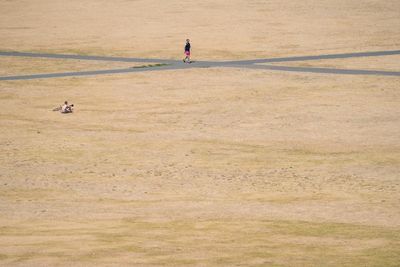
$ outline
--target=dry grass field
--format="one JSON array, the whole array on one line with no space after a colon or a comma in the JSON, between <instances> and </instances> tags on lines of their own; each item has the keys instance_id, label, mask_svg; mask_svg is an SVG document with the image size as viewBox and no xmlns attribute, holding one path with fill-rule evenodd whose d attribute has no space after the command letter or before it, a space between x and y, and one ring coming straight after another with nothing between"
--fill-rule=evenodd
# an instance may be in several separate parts
<instances>
[{"instance_id":1,"label":"dry grass field","mask_svg":"<svg viewBox=\"0 0 400 267\"><path fill-rule=\"evenodd\" d=\"M320 74L234 68L205 68L64 78L11 81L0 81L0 266L385 266L400 266L400 77ZM192 39L194 60L230 60L312 55L400 49L400 2L393 0L305 0L301 1L223 0L185 1L138 0L134 1L74 0L0 1L0 51L14 51L175 59L181 59L185 38ZM128 63L0 56L0 76L135 67L141 63ZM399 56L392 56L279 63L275 65L400 71ZM51 110L66 100L75 104L75 113L65 115Z\"/></svg>"}]
</instances>

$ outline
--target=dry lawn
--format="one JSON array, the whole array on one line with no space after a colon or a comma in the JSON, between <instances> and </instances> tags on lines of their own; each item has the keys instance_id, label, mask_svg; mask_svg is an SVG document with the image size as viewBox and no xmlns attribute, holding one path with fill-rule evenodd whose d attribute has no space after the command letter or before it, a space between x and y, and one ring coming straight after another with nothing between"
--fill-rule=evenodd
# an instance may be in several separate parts
<instances>
[{"instance_id":1,"label":"dry lawn","mask_svg":"<svg viewBox=\"0 0 400 267\"><path fill-rule=\"evenodd\" d=\"M112 62L96 61L65 59L55 59L47 58L49 59L35 58L7 57L2 57L0 60L0 76L28 75L32 74L55 73L100 70L118 69L134 67L139 67L147 65L149 63L123 62Z\"/></svg>"},{"instance_id":2,"label":"dry lawn","mask_svg":"<svg viewBox=\"0 0 400 267\"><path fill-rule=\"evenodd\" d=\"M321 60L299 61L287 62L271 63L266 64L268 65L278 65L300 67L310 67L327 68L350 69L366 70L389 71L399 71L400 67L400 55L392 55L390 56L369 57L359 58L333 59L327 60ZM263 63L259 65L264 65Z\"/></svg>"},{"instance_id":3,"label":"dry lawn","mask_svg":"<svg viewBox=\"0 0 400 267\"><path fill-rule=\"evenodd\" d=\"M400 81L399 77L329 75L227 68L212 68L36 80L0 82L0 265L9 266L397 266L400 261ZM163 58L181 58L184 39L189 36L193 41L195 59L233 59L399 49L400 32L399 1L236 1L53 1L38 1L0 1L0 32L2 39L0 50L36 51ZM133 64L0 57L1 76L22 74L129 67ZM400 71L398 56L389 57L306 62L316 66ZM75 114L64 115L50 110L67 99L76 105Z\"/></svg>"}]
</instances>

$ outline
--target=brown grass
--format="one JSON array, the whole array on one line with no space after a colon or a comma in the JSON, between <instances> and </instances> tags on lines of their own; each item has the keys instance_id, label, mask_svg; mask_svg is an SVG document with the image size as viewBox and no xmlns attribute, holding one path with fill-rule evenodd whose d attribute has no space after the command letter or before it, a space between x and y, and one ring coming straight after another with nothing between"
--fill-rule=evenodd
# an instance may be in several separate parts
<instances>
[{"instance_id":1,"label":"brown grass","mask_svg":"<svg viewBox=\"0 0 400 267\"><path fill-rule=\"evenodd\" d=\"M400 252L399 172L400 98L398 77L328 75L242 69L197 69L22 81L0 82L0 265L13 266L113 266L117 265L164 266L398 266ZM141 57L181 58L182 40L192 38L194 59L231 59L398 49L399 31L398 1L190 1L150 1L42 1L34 4L30 1L0 1L0 32L3 37L0 50L36 51ZM13 58L0 57L1 75L128 67L133 64ZM289 64L387 70L397 70L396 57L353 59ZM67 100L76 105L75 114L64 115L50 110Z\"/></svg>"}]
</instances>

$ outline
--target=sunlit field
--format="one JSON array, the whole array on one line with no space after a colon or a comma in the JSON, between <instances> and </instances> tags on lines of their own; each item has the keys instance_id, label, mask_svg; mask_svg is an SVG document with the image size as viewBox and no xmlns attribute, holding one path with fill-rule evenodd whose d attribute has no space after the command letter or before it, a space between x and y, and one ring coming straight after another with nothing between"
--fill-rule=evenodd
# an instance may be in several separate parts
<instances>
[{"instance_id":1,"label":"sunlit field","mask_svg":"<svg viewBox=\"0 0 400 267\"><path fill-rule=\"evenodd\" d=\"M0 266L386 266L400 266L400 76L336 74L272 70L240 67L195 67L203 61L221 61L400 50L400 2L367 0L243 1L171 1L151 0L123 1L12 1L0 0L0 52L23 52L125 57L155 59L154 63L32 57L0 55L0 77L23 75L137 68L157 68L157 59L182 60L185 40L191 38L193 63L190 68L127 73L8 81L0 80ZM284 62L273 62L271 66L365 70L400 72L400 53L393 55ZM73 114L64 114L52 110L67 100L76 106Z\"/></svg>"}]
</instances>

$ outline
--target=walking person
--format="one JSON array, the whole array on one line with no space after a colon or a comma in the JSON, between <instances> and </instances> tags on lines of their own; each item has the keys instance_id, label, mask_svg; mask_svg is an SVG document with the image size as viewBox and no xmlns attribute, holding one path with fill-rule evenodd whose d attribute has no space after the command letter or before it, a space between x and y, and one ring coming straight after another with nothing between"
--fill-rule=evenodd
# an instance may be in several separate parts
<instances>
[{"instance_id":1,"label":"walking person","mask_svg":"<svg viewBox=\"0 0 400 267\"><path fill-rule=\"evenodd\" d=\"M190 53L191 47L190 41L188 38L186 41L185 49L184 47L185 53L184 51L185 57L183 60L184 63L191 63L190 57Z\"/></svg>"}]
</instances>

